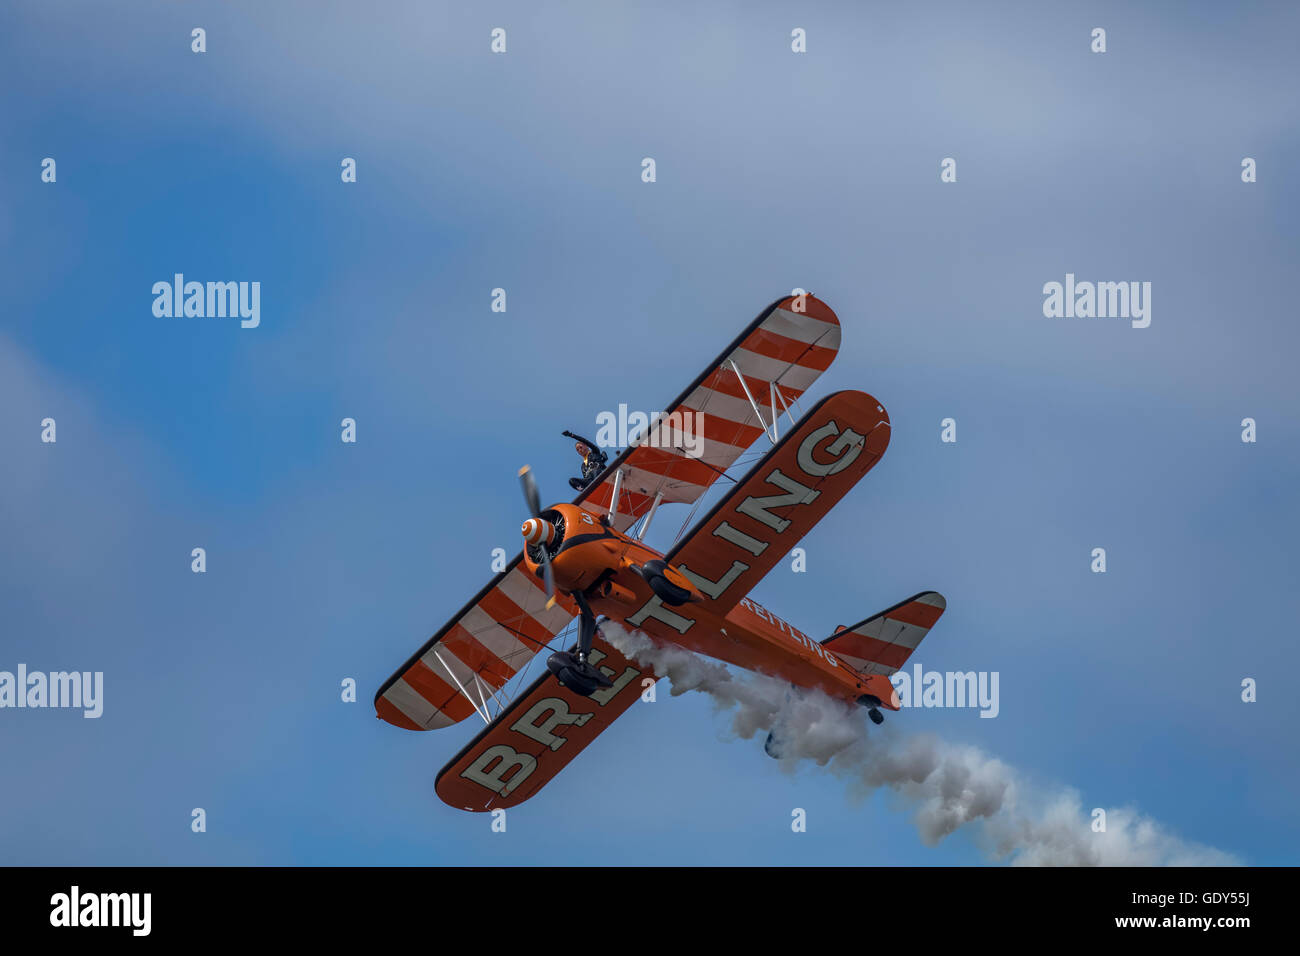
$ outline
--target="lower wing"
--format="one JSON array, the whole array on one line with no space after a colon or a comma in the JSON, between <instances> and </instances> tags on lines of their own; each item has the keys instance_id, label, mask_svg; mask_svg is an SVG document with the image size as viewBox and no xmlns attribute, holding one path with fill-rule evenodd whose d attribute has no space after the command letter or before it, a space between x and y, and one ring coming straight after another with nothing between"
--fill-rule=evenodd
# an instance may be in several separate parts
<instances>
[{"instance_id":1,"label":"lower wing","mask_svg":"<svg viewBox=\"0 0 1300 956\"><path fill-rule=\"evenodd\" d=\"M548 670L544 673L438 773L435 789L441 800L458 809L481 811L513 807L532 797L619 716L636 702L645 688L647 678L652 684L657 678L653 671L629 660L597 635L589 658L614 684L585 698L568 691Z\"/></svg>"}]
</instances>

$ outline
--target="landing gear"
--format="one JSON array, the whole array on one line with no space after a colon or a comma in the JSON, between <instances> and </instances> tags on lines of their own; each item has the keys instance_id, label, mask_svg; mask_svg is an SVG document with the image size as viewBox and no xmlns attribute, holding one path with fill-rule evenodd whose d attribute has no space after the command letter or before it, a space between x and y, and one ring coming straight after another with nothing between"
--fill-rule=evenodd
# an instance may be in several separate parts
<instances>
[{"instance_id":1,"label":"landing gear","mask_svg":"<svg viewBox=\"0 0 1300 956\"><path fill-rule=\"evenodd\" d=\"M578 649L576 653L564 651L555 652L547 659L547 667L565 687L579 696L590 697L597 689L612 687L612 682L592 664L588 660L596 630L595 618L583 594L577 591L571 593L580 610L580 628Z\"/></svg>"},{"instance_id":2,"label":"landing gear","mask_svg":"<svg viewBox=\"0 0 1300 956\"><path fill-rule=\"evenodd\" d=\"M780 759L782 754L780 744L773 731L768 733L764 746L765 753L769 756L775 759Z\"/></svg>"},{"instance_id":3,"label":"landing gear","mask_svg":"<svg viewBox=\"0 0 1300 956\"><path fill-rule=\"evenodd\" d=\"M679 606L688 602L691 598L691 592L675 584L668 579L665 573L667 566L666 561L655 559L633 568L650 586L654 593L659 597L663 604L671 606Z\"/></svg>"},{"instance_id":4,"label":"landing gear","mask_svg":"<svg viewBox=\"0 0 1300 956\"><path fill-rule=\"evenodd\" d=\"M884 717L878 708L881 703L880 699L872 695L863 695L857 699L857 703L868 708L868 715L873 724L879 725L883 723Z\"/></svg>"},{"instance_id":5,"label":"landing gear","mask_svg":"<svg viewBox=\"0 0 1300 956\"><path fill-rule=\"evenodd\" d=\"M608 680L588 662L580 660L577 655L567 652L556 652L551 655L547 662L547 667L566 688L581 697L590 697L601 685L599 681L604 680L604 686L609 686Z\"/></svg>"}]
</instances>

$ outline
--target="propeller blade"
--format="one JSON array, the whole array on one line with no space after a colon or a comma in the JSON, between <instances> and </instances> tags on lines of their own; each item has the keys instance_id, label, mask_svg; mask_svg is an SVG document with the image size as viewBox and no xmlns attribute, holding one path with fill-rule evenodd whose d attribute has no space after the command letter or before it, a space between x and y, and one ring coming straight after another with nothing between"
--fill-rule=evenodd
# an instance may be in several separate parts
<instances>
[{"instance_id":1,"label":"propeller blade","mask_svg":"<svg viewBox=\"0 0 1300 956\"><path fill-rule=\"evenodd\" d=\"M542 562L544 585L546 596L553 601L555 593L553 573L548 553L545 547L542 547L542 554L543 558ZM548 602L548 610L550 605Z\"/></svg>"},{"instance_id":2,"label":"propeller blade","mask_svg":"<svg viewBox=\"0 0 1300 956\"><path fill-rule=\"evenodd\" d=\"M535 479L530 466L526 465L519 470L519 476L527 505L533 518L540 518L541 512L540 497ZM547 610L555 604L555 596L554 577L547 548L544 543L541 549L541 561L545 591L548 598Z\"/></svg>"},{"instance_id":3,"label":"propeller blade","mask_svg":"<svg viewBox=\"0 0 1300 956\"><path fill-rule=\"evenodd\" d=\"M519 476L531 517L539 517L541 510L539 493L530 466L526 465L519 472Z\"/></svg>"}]
</instances>

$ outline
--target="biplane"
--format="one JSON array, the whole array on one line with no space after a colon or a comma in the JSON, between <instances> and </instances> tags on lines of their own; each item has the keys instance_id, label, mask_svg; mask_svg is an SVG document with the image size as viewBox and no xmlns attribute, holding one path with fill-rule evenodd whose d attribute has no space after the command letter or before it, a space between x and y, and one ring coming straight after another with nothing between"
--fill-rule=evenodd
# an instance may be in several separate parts
<instances>
[{"instance_id":1,"label":"biplane","mask_svg":"<svg viewBox=\"0 0 1300 956\"><path fill-rule=\"evenodd\" d=\"M841 330L836 313L813 295L786 296L768 306L678 398L598 474L575 482L581 489L572 501L542 507L534 476L526 466L519 474L530 516L523 524L524 549L380 687L374 699L378 718L410 731L445 728L477 714L487 725L437 776L435 791L448 805L476 812L514 806L534 795L658 679L652 668L623 656L600 632L605 620L666 643L863 706L875 724L901 704L888 677L902 666L946 608L941 594L925 591L851 627L841 627L817 642L748 598L749 592L880 459L890 440L890 420L883 406L863 391L840 391L821 399L796 421L801 398L837 356ZM695 527L663 554L645 545L645 533L663 505L696 505L720 478L734 485ZM728 474L764 434L772 447L740 478ZM550 654L531 683L527 673L544 651ZM703 431L685 438L685 422ZM780 435L782 412L793 426Z\"/></svg>"}]
</instances>

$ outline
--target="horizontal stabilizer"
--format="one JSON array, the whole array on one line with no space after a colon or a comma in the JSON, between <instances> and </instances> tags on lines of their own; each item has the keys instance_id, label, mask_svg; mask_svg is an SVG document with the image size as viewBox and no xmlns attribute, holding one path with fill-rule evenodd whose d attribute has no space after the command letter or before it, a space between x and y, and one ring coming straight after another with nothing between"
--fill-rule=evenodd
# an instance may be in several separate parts
<instances>
[{"instance_id":1,"label":"horizontal stabilizer","mask_svg":"<svg viewBox=\"0 0 1300 956\"><path fill-rule=\"evenodd\" d=\"M946 608L946 601L939 592L927 591L916 595L850 628L841 629L820 643L862 673L889 676L901 668Z\"/></svg>"}]
</instances>

